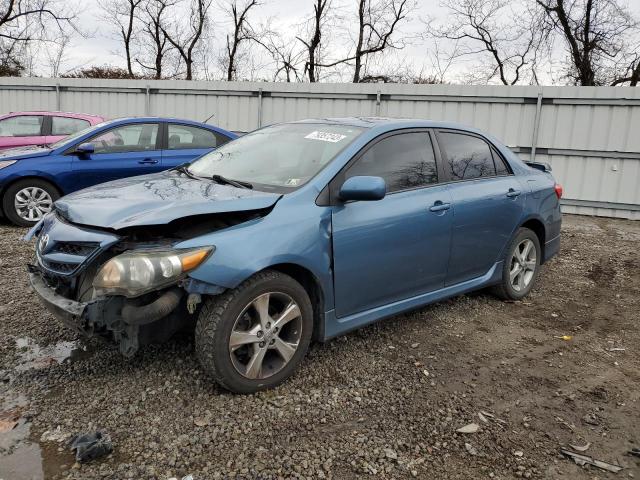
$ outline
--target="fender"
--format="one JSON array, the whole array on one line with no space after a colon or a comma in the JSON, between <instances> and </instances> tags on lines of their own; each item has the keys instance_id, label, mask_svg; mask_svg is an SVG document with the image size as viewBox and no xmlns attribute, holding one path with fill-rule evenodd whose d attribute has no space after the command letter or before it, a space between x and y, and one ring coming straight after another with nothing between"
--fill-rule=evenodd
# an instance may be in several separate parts
<instances>
[{"instance_id":1,"label":"fender","mask_svg":"<svg viewBox=\"0 0 640 480\"><path fill-rule=\"evenodd\" d=\"M317 280L323 292L325 311L332 309L334 304L333 279L331 251L331 211L329 207L323 207L310 203L288 204L287 217L271 213L265 217L179 243L175 248L189 248L214 245L216 249L214 254L197 269L188 275L193 279L227 288L234 288L256 273L272 266L285 263L299 266L309 271ZM296 236L290 237L292 221L296 224ZM279 203L274 207L274 211L281 207Z\"/></svg>"},{"instance_id":2,"label":"fender","mask_svg":"<svg viewBox=\"0 0 640 480\"><path fill-rule=\"evenodd\" d=\"M56 180L55 176L45 171L31 169L29 170L22 170L18 172L12 173L5 177L1 184L0 191L3 193L9 186L17 181L27 178L35 178L45 180L54 185L63 195L66 193Z\"/></svg>"}]
</instances>

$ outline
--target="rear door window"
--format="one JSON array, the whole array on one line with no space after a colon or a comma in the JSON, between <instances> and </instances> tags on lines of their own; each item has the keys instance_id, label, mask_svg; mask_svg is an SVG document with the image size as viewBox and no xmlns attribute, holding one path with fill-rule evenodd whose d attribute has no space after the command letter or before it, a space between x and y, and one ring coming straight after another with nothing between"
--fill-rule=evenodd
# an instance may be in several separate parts
<instances>
[{"instance_id":1,"label":"rear door window","mask_svg":"<svg viewBox=\"0 0 640 480\"><path fill-rule=\"evenodd\" d=\"M96 154L103 153L118 153L157 150L156 144L158 131L158 124L138 123L119 127L112 129L89 140L94 146Z\"/></svg>"},{"instance_id":2,"label":"rear door window","mask_svg":"<svg viewBox=\"0 0 640 480\"><path fill-rule=\"evenodd\" d=\"M345 179L355 176L378 176L383 178L387 185L387 192L391 192L421 187L436 183L438 179L435 156L430 137L426 131L399 134L384 138L369 148L346 172Z\"/></svg>"},{"instance_id":3,"label":"rear door window","mask_svg":"<svg viewBox=\"0 0 640 480\"><path fill-rule=\"evenodd\" d=\"M44 119L44 116L36 115L23 115L6 118L0 121L0 136L9 137L40 136Z\"/></svg>"},{"instance_id":4,"label":"rear door window","mask_svg":"<svg viewBox=\"0 0 640 480\"><path fill-rule=\"evenodd\" d=\"M90 122L86 120L82 119L66 117L53 116L52 119L51 135L55 136L68 135L75 133L86 128L90 126Z\"/></svg>"},{"instance_id":5,"label":"rear door window","mask_svg":"<svg viewBox=\"0 0 640 480\"><path fill-rule=\"evenodd\" d=\"M483 140L478 137L459 133L443 132L438 132L438 142L442 150L444 150L444 167L451 180L456 181L495 176L496 172L492 154L489 145Z\"/></svg>"},{"instance_id":6,"label":"rear door window","mask_svg":"<svg viewBox=\"0 0 640 480\"><path fill-rule=\"evenodd\" d=\"M230 140L225 136L219 135L209 130L193 126L174 124L168 124L168 150L191 149L210 149L215 148L225 143Z\"/></svg>"},{"instance_id":7,"label":"rear door window","mask_svg":"<svg viewBox=\"0 0 640 480\"><path fill-rule=\"evenodd\" d=\"M493 157L497 175L510 175L511 171L505 160L502 157L494 148L491 149Z\"/></svg>"}]
</instances>

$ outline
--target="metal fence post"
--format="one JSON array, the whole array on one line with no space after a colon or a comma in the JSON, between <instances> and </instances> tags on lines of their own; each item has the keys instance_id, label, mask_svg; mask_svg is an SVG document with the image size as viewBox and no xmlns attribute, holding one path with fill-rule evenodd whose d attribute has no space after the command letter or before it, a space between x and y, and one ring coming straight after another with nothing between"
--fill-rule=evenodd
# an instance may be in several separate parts
<instances>
[{"instance_id":1,"label":"metal fence post","mask_svg":"<svg viewBox=\"0 0 640 480\"><path fill-rule=\"evenodd\" d=\"M375 115L379 117L380 116L381 106L381 91L380 87L379 87L376 94L376 104ZM378 81L379 84L384 82L382 82L382 81Z\"/></svg>"},{"instance_id":2,"label":"metal fence post","mask_svg":"<svg viewBox=\"0 0 640 480\"><path fill-rule=\"evenodd\" d=\"M61 96L60 88L60 84L58 83L57 82L55 86L56 96L56 111L60 111L61 109L61 100L60 96Z\"/></svg>"},{"instance_id":3,"label":"metal fence post","mask_svg":"<svg viewBox=\"0 0 640 480\"><path fill-rule=\"evenodd\" d=\"M263 93L263 89L259 87L258 92L258 100L257 125L259 129L262 125L262 110L263 104L262 106Z\"/></svg>"},{"instance_id":4,"label":"metal fence post","mask_svg":"<svg viewBox=\"0 0 640 480\"><path fill-rule=\"evenodd\" d=\"M145 91L145 114L146 116L150 116L151 112L150 97L150 87L151 86L147 85Z\"/></svg>"},{"instance_id":5,"label":"metal fence post","mask_svg":"<svg viewBox=\"0 0 640 480\"><path fill-rule=\"evenodd\" d=\"M536 110L531 145L531 152L530 161L534 162L535 161L539 130L540 127L542 103L543 95L541 90L537 96Z\"/></svg>"}]
</instances>

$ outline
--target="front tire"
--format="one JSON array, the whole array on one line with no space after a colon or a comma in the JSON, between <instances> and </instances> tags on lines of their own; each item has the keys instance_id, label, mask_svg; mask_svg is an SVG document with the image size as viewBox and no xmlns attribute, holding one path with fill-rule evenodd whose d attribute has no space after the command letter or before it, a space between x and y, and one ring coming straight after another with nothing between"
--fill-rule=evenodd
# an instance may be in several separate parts
<instances>
[{"instance_id":1,"label":"front tire","mask_svg":"<svg viewBox=\"0 0 640 480\"><path fill-rule=\"evenodd\" d=\"M52 210L53 204L60 196L58 190L50 183L40 179L35 178L21 180L9 186L4 195L3 200L3 210L5 215L9 221L18 226L25 227L31 227Z\"/></svg>"},{"instance_id":2,"label":"front tire","mask_svg":"<svg viewBox=\"0 0 640 480\"><path fill-rule=\"evenodd\" d=\"M198 318L195 334L195 346L196 354L205 371L223 387L235 393L251 393L274 387L288 378L300 364L308 349L313 329L313 309L308 294L301 285L292 278L280 272L267 270L254 275L237 287L205 301Z\"/></svg>"},{"instance_id":3,"label":"front tire","mask_svg":"<svg viewBox=\"0 0 640 480\"><path fill-rule=\"evenodd\" d=\"M541 250L539 240L537 236L532 230L525 228L520 228L511 242L508 248L503 264L501 283L493 287L493 292L499 297L505 300L520 300L529 294L539 274L541 258Z\"/></svg>"}]
</instances>

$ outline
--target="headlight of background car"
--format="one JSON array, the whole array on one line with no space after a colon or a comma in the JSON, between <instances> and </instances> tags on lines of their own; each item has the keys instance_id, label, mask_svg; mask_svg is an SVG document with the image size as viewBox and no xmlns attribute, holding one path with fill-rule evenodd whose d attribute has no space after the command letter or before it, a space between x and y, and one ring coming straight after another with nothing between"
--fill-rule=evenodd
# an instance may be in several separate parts
<instances>
[{"instance_id":1,"label":"headlight of background car","mask_svg":"<svg viewBox=\"0 0 640 480\"><path fill-rule=\"evenodd\" d=\"M128 251L111 259L104 264L94 279L93 284L97 294L104 294L123 295L129 297L135 297L152 290L175 283L185 274L199 266L213 251L214 247L204 248L161 251L162 250Z\"/></svg>"},{"instance_id":2,"label":"headlight of background car","mask_svg":"<svg viewBox=\"0 0 640 480\"><path fill-rule=\"evenodd\" d=\"M15 161L17 160L9 160L7 161L0 161L0 169L7 167L17 162Z\"/></svg>"}]
</instances>

